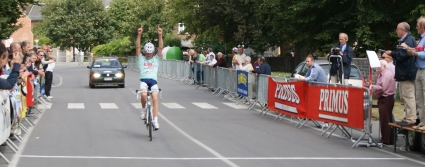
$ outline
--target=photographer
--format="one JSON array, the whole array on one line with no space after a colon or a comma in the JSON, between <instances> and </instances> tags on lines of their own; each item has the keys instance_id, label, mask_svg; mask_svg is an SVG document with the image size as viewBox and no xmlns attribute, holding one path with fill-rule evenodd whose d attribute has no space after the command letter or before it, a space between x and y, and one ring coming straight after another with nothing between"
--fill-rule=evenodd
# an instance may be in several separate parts
<instances>
[{"instance_id":1,"label":"photographer","mask_svg":"<svg viewBox=\"0 0 425 167\"><path fill-rule=\"evenodd\" d=\"M351 70L351 63L354 56L354 52L352 48L347 44L348 39L348 35L344 33L340 33L339 36L339 43L331 48L327 60L332 63L330 69L331 83L338 83L338 82L342 83L342 69L344 73L344 83L346 83L345 79L346 80L349 79L350 74ZM342 66L340 58L330 58L331 55L340 55L342 58Z\"/></svg>"}]
</instances>

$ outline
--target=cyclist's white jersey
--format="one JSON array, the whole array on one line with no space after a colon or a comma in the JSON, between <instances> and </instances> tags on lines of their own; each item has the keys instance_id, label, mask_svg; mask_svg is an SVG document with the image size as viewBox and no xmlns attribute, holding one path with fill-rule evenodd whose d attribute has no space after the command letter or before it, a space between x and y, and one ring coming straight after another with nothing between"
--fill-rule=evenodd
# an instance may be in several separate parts
<instances>
[{"instance_id":1,"label":"cyclist's white jersey","mask_svg":"<svg viewBox=\"0 0 425 167\"><path fill-rule=\"evenodd\" d=\"M139 57L138 55L138 65L140 73L140 79L152 79L156 81L157 79L157 74L159 66L160 57L159 57L156 55L149 59L148 59L144 56L141 53Z\"/></svg>"}]
</instances>

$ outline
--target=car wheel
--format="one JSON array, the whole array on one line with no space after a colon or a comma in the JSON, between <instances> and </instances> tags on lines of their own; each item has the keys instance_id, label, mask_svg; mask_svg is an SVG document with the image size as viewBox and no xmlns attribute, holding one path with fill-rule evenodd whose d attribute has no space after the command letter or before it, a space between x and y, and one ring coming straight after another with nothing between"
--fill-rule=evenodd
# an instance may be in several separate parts
<instances>
[{"instance_id":1,"label":"car wheel","mask_svg":"<svg viewBox=\"0 0 425 167\"><path fill-rule=\"evenodd\" d=\"M91 88L92 88L96 87L92 84L89 84L90 89Z\"/></svg>"},{"instance_id":2,"label":"car wheel","mask_svg":"<svg viewBox=\"0 0 425 167\"><path fill-rule=\"evenodd\" d=\"M125 84L120 84L119 86L120 88L124 88L125 86Z\"/></svg>"}]
</instances>

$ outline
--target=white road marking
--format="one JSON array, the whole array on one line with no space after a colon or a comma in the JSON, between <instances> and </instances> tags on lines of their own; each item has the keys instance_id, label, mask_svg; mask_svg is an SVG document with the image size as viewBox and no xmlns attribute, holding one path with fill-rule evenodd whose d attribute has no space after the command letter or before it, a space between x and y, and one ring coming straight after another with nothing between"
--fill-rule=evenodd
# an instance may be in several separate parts
<instances>
[{"instance_id":1,"label":"white road marking","mask_svg":"<svg viewBox=\"0 0 425 167\"><path fill-rule=\"evenodd\" d=\"M56 87L60 86L63 82L62 81L62 77L59 75L55 74L53 75L59 77L59 84L52 85L52 87Z\"/></svg>"},{"instance_id":2,"label":"white road marking","mask_svg":"<svg viewBox=\"0 0 425 167\"><path fill-rule=\"evenodd\" d=\"M215 156L215 157L220 158L225 158L221 154L204 144L198 140L194 138L181 129L173 123L160 113L158 113L161 118L162 119L169 124L175 129L181 133L183 135L189 139L196 144L200 146ZM239 165L237 165L231 161L227 159L220 159L224 162L229 165L233 167L237 167ZM133 92L133 94L136 94L135 91L134 91L130 89L131 92Z\"/></svg>"},{"instance_id":3,"label":"white road marking","mask_svg":"<svg viewBox=\"0 0 425 167\"><path fill-rule=\"evenodd\" d=\"M224 159L225 157L216 151L204 144L200 141L191 136L177 126L160 113L158 113L161 118L162 119L169 124L175 129L181 133L183 135L192 141L212 154L216 157L218 158L230 166L235 167L239 165L237 165L228 159Z\"/></svg>"},{"instance_id":4,"label":"white road marking","mask_svg":"<svg viewBox=\"0 0 425 167\"><path fill-rule=\"evenodd\" d=\"M118 109L117 105L114 103L99 103L101 108L104 109Z\"/></svg>"},{"instance_id":5,"label":"white road marking","mask_svg":"<svg viewBox=\"0 0 425 167\"><path fill-rule=\"evenodd\" d=\"M161 103L168 108L173 109L183 109L186 108L176 103Z\"/></svg>"},{"instance_id":6,"label":"white road marking","mask_svg":"<svg viewBox=\"0 0 425 167\"><path fill-rule=\"evenodd\" d=\"M68 109L85 109L84 103L68 103Z\"/></svg>"},{"instance_id":7,"label":"white road marking","mask_svg":"<svg viewBox=\"0 0 425 167\"><path fill-rule=\"evenodd\" d=\"M214 106L207 103L191 103L203 109L218 109L218 108Z\"/></svg>"},{"instance_id":8,"label":"white road marking","mask_svg":"<svg viewBox=\"0 0 425 167\"><path fill-rule=\"evenodd\" d=\"M134 108L138 109L142 109L142 108L140 101L139 103L131 103Z\"/></svg>"},{"instance_id":9,"label":"white road marking","mask_svg":"<svg viewBox=\"0 0 425 167\"><path fill-rule=\"evenodd\" d=\"M342 158L334 157L221 157L223 158L217 157L186 157L182 158L164 157L117 157L95 156L52 156L26 155L22 155L19 157L30 158L48 158L71 159L122 159L129 160L127 159L140 160L406 160L403 158L380 158L358 157L340 157Z\"/></svg>"},{"instance_id":10,"label":"white road marking","mask_svg":"<svg viewBox=\"0 0 425 167\"><path fill-rule=\"evenodd\" d=\"M235 109L247 109L248 107L242 104L238 105L235 103L222 103L224 104Z\"/></svg>"}]
</instances>

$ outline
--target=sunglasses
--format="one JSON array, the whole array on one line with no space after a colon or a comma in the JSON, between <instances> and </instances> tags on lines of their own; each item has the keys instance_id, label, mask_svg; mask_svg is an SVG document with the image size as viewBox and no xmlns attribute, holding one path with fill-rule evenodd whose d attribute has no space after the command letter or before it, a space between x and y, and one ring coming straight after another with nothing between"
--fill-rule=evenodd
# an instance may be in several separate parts
<instances>
[{"instance_id":1,"label":"sunglasses","mask_svg":"<svg viewBox=\"0 0 425 167\"><path fill-rule=\"evenodd\" d=\"M40 56L44 56L44 54L42 55L37 55Z\"/></svg>"}]
</instances>

